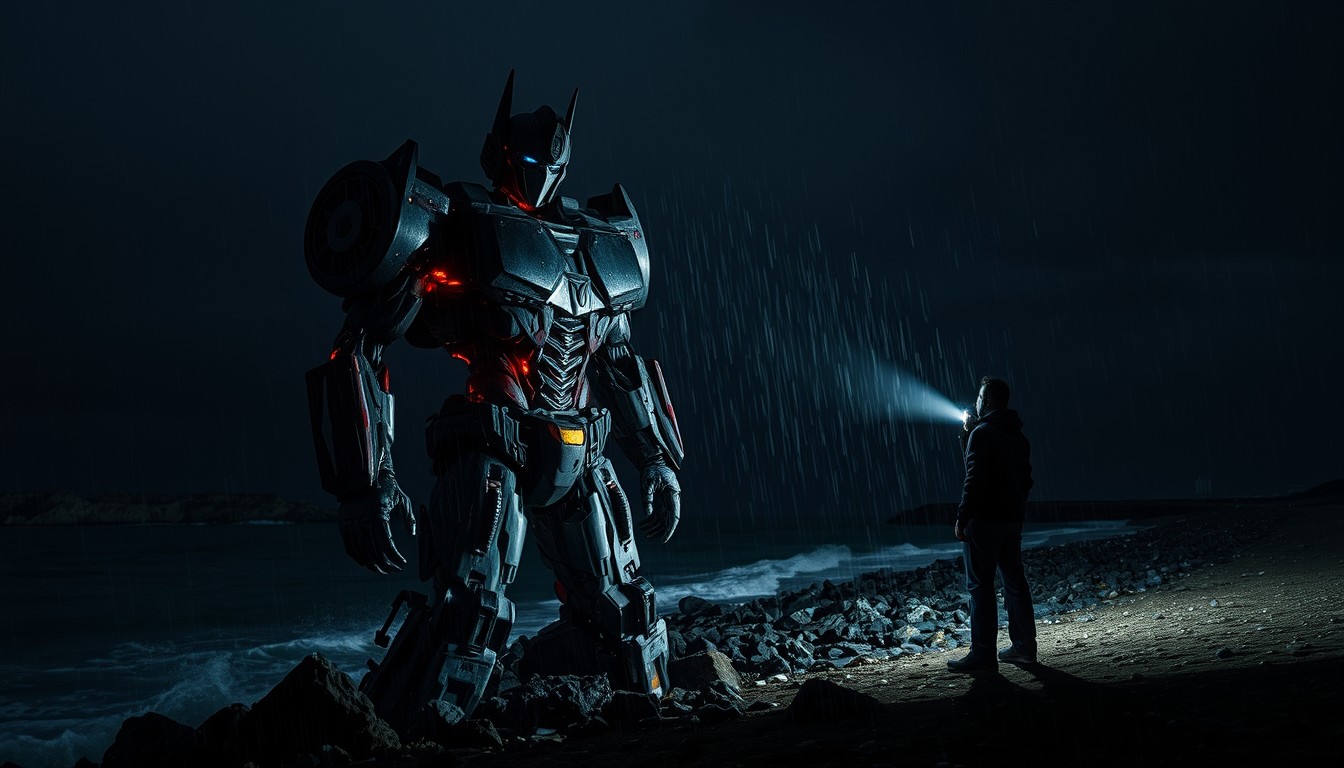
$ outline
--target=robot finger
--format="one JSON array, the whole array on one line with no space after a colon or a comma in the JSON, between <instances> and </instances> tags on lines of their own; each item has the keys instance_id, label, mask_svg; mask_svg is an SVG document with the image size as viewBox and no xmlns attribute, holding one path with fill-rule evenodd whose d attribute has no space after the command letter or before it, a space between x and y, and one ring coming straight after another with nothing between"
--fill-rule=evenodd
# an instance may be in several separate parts
<instances>
[{"instance_id":1,"label":"robot finger","mask_svg":"<svg viewBox=\"0 0 1344 768\"><path fill-rule=\"evenodd\" d=\"M386 573L399 572L407 562L397 549L391 534L390 523L385 521L372 535L372 541L374 545L374 560Z\"/></svg>"},{"instance_id":2,"label":"robot finger","mask_svg":"<svg viewBox=\"0 0 1344 768\"><path fill-rule=\"evenodd\" d=\"M358 544L358 550L360 554L360 564L379 574L387 574L383 566L382 559L378 554L378 550L373 531L371 527L365 527L361 532Z\"/></svg>"},{"instance_id":3,"label":"robot finger","mask_svg":"<svg viewBox=\"0 0 1344 768\"><path fill-rule=\"evenodd\" d=\"M406 503L403 509L403 522L409 535L413 537L417 535L417 517L410 503L409 498L407 498ZM423 517L425 513L425 506L421 505L420 512L420 516Z\"/></svg>"},{"instance_id":4,"label":"robot finger","mask_svg":"<svg viewBox=\"0 0 1344 768\"><path fill-rule=\"evenodd\" d=\"M366 543L366 534L362 527L351 527L345 531L343 537L345 541L347 554L361 567L369 567L369 561Z\"/></svg>"},{"instance_id":5,"label":"robot finger","mask_svg":"<svg viewBox=\"0 0 1344 768\"><path fill-rule=\"evenodd\" d=\"M358 536L353 544L353 549L355 549L355 562L361 565L375 573L383 573L374 563L374 558L371 557L370 545L371 541L367 530L360 530Z\"/></svg>"},{"instance_id":6,"label":"robot finger","mask_svg":"<svg viewBox=\"0 0 1344 768\"><path fill-rule=\"evenodd\" d=\"M400 519L409 534L414 535L415 520L415 516L409 496L398 489L396 496L396 500L390 509L388 518L390 519L394 516Z\"/></svg>"},{"instance_id":7,"label":"robot finger","mask_svg":"<svg viewBox=\"0 0 1344 768\"><path fill-rule=\"evenodd\" d=\"M679 493L673 492L664 497L663 504L665 505L664 516L666 522L664 534L662 539L663 543L667 543L670 539L675 531L679 522L680 516L680 508Z\"/></svg>"}]
</instances>

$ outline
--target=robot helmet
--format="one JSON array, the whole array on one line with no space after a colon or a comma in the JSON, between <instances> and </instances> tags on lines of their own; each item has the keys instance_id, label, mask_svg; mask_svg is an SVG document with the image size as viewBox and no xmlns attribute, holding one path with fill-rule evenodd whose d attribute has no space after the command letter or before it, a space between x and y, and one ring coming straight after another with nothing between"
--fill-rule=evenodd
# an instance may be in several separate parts
<instances>
[{"instance_id":1,"label":"robot helmet","mask_svg":"<svg viewBox=\"0 0 1344 768\"><path fill-rule=\"evenodd\" d=\"M576 88L564 118L560 118L550 106L542 106L533 112L510 115L514 77L512 70L506 84L491 131L487 134L481 153L482 168L497 189L504 193L518 206L528 211L547 205L554 199L559 185L565 175L570 153L570 133L578 92Z\"/></svg>"}]
</instances>

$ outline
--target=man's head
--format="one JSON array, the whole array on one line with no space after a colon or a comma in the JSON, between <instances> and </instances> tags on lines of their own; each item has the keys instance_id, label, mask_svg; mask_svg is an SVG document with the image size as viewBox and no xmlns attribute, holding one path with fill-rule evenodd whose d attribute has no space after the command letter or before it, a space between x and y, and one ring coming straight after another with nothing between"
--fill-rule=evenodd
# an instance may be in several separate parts
<instances>
[{"instance_id":1,"label":"man's head","mask_svg":"<svg viewBox=\"0 0 1344 768\"><path fill-rule=\"evenodd\" d=\"M533 210L552 202L565 175L570 155L570 132L578 92L576 88L563 120L548 106L542 106L533 112L510 115L514 76L511 70L491 131L487 134L481 153L481 165L494 186L524 210Z\"/></svg>"},{"instance_id":2,"label":"man's head","mask_svg":"<svg viewBox=\"0 0 1344 768\"><path fill-rule=\"evenodd\" d=\"M1006 381L1000 378L989 376L984 376L981 381L976 404L976 416L981 417L992 411L1007 408L1010 397L1010 390Z\"/></svg>"}]
</instances>

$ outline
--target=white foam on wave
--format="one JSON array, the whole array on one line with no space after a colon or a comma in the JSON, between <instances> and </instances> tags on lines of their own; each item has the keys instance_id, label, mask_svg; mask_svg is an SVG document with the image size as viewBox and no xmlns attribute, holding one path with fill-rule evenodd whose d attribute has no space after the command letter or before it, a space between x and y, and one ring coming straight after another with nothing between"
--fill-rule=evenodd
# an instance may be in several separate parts
<instances>
[{"instance_id":1,"label":"white foam on wave","mask_svg":"<svg viewBox=\"0 0 1344 768\"><path fill-rule=\"evenodd\" d=\"M372 630L378 619L373 616L357 627L336 627L277 642L231 637L210 637L182 643L125 643L78 664L55 668L10 670L29 683L40 677L60 689L13 698L0 693L0 756L36 768L65 768L83 756L98 760L126 718L154 711L194 727L219 708L234 702L252 704L273 687L302 657L320 652L357 681L364 670L364 659L382 654L372 642ZM74 681L94 689L69 687Z\"/></svg>"},{"instance_id":2,"label":"white foam on wave","mask_svg":"<svg viewBox=\"0 0 1344 768\"><path fill-rule=\"evenodd\" d=\"M671 581L658 585L658 592L664 604L674 603L683 596L692 595L715 602L738 602L756 597L775 594L786 580L806 575L819 575L834 572L845 562L853 559L853 554L849 547L842 545L826 545L808 552L781 559L766 559L743 565L733 566L714 572L690 575L681 580Z\"/></svg>"},{"instance_id":3,"label":"white foam on wave","mask_svg":"<svg viewBox=\"0 0 1344 768\"><path fill-rule=\"evenodd\" d=\"M105 718L96 721L78 720L48 739L24 734L0 733L0 755L21 765L33 768L67 768L83 757L99 760L120 726L121 721Z\"/></svg>"},{"instance_id":4,"label":"white foam on wave","mask_svg":"<svg viewBox=\"0 0 1344 768\"><path fill-rule=\"evenodd\" d=\"M338 631L331 631L308 635L284 641L259 645L248 650L248 654L256 658L293 658L297 652L300 657L313 653L320 653L329 657L348 654L369 654L377 647L372 642L375 619L366 626L362 625Z\"/></svg>"}]
</instances>

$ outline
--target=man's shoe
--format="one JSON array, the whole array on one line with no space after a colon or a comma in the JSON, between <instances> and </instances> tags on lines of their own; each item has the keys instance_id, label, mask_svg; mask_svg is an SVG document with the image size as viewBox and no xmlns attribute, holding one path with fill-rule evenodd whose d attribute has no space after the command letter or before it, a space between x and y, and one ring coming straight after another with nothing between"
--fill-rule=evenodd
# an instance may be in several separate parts
<instances>
[{"instance_id":1,"label":"man's shoe","mask_svg":"<svg viewBox=\"0 0 1344 768\"><path fill-rule=\"evenodd\" d=\"M1021 650L1014 644L1005 649L1001 650L998 654L999 661L1007 663L1018 664L1037 664L1037 655L1035 651L1028 652Z\"/></svg>"},{"instance_id":2,"label":"man's shoe","mask_svg":"<svg viewBox=\"0 0 1344 768\"><path fill-rule=\"evenodd\" d=\"M973 652L959 659L951 660L947 662L948 671L963 673L997 672L997 662L992 658L977 657Z\"/></svg>"}]
</instances>

